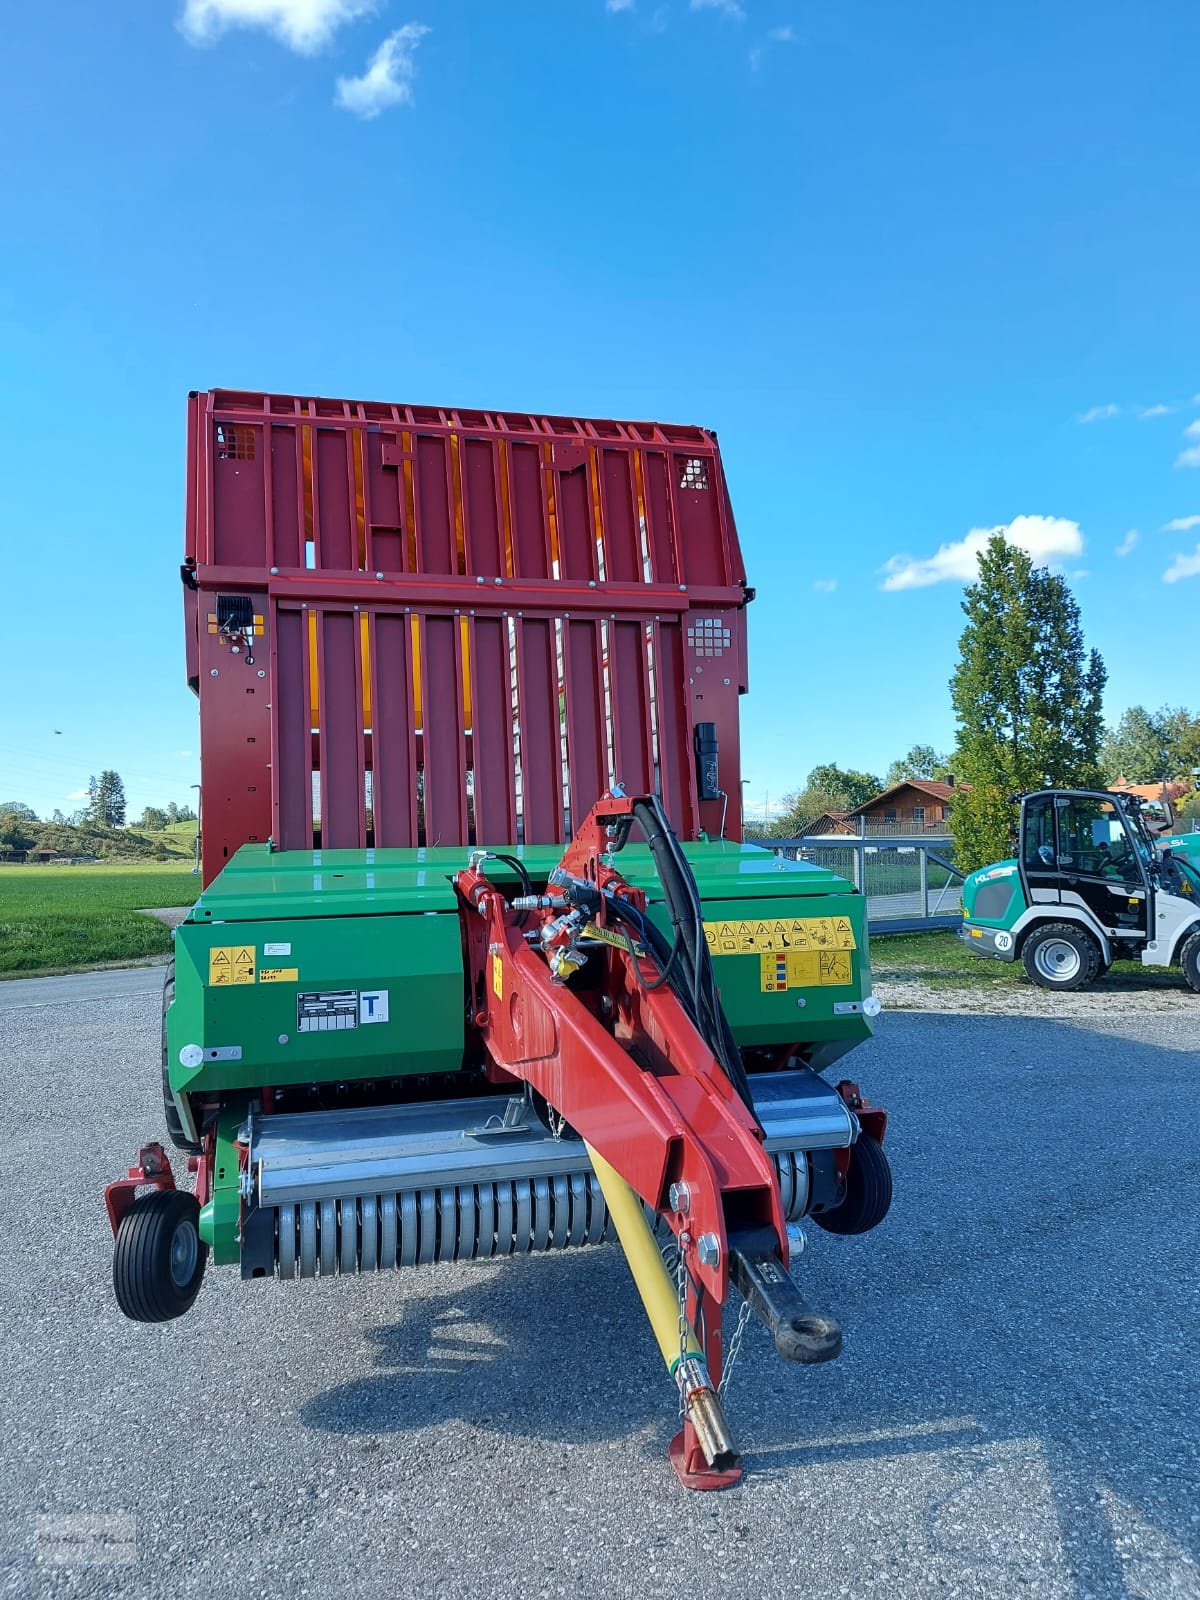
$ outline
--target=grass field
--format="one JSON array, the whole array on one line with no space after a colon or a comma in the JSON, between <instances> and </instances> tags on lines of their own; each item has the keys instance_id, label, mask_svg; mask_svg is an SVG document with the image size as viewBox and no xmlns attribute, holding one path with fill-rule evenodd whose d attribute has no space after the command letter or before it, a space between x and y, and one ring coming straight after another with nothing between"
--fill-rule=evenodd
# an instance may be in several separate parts
<instances>
[{"instance_id":1,"label":"grass field","mask_svg":"<svg viewBox=\"0 0 1200 1600\"><path fill-rule=\"evenodd\" d=\"M1029 982L1020 963L972 956L953 930L873 935L870 940L872 972L877 979L918 979L934 988L1021 987ZM1105 988L1179 988L1183 981L1177 968L1144 969L1138 962L1116 962L1101 981Z\"/></svg>"},{"instance_id":2,"label":"grass field","mask_svg":"<svg viewBox=\"0 0 1200 1600\"><path fill-rule=\"evenodd\" d=\"M198 895L201 879L179 866L147 863L66 867L0 866L0 978L77 969L98 963L128 961L170 952L171 930L154 918L139 914L137 907L163 907L191 904Z\"/></svg>"}]
</instances>

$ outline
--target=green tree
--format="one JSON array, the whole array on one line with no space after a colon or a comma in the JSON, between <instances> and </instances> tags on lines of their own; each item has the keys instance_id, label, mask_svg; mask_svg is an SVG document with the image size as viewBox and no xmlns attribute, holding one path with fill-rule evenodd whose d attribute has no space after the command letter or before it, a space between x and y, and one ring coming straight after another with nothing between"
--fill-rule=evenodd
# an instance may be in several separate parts
<instances>
[{"instance_id":1,"label":"green tree","mask_svg":"<svg viewBox=\"0 0 1200 1600\"><path fill-rule=\"evenodd\" d=\"M817 766L807 775L806 790L814 794L832 800L832 809L850 809L869 800L879 793L883 787L878 777L872 774L851 769L842 769L835 763L826 763Z\"/></svg>"},{"instance_id":2,"label":"green tree","mask_svg":"<svg viewBox=\"0 0 1200 1600\"><path fill-rule=\"evenodd\" d=\"M126 801L123 783L117 771L106 769L100 773L98 780L94 776L89 783L89 820L105 827L114 828L124 826L126 818Z\"/></svg>"},{"instance_id":3,"label":"green tree","mask_svg":"<svg viewBox=\"0 0 1200 1600\"><path fill-rule=\"evenodd\" d=\"M825 812L850 810L877 795L883 786L875 775L850 769L842 769L835 763L825 763L817 766L809 773L805 787L784 796L782 813L768 828L772 837L794 837L808 823Z\"/></svg>"},{"instance_id":4,"label":"green tree","mask_svg":"<svg viewBox=\"0 0 1200 1600\"><path fill-rule=\"evenodd\" d=\"M1169 765L1166 730L1160 717L1153 715L1142 705L1128 707L1113 729L1106 730L1100 748L1100 761L1105 781L1112 783L1120 779L1137 784L1153 782L1162 778L1165 765Z\"/></svg>"},{"instance_id":5,"label":"green tree","mask_svg":"<svg viewBox=\"0 0 1200 1600\"><path fill-rule=\"evenodd\" d=\"M948 773L954 771L950 758L937 752L931 745L913 745L905 756L892 762L888 768L883 787L888 788L910 779L944 780Z\"/></svg>"},{"instance_id":6,"label":"green tree","mask_svg":"<svg viewBox=\"0 0 1200 1600\"><path fill-rule=\"evenodd\" d=\"M0 848L7 850L27 850L34 844L37 819L33 809L21 802L0 802Z\"/></svg>"},{"instance_id":7,"label":"green tree","mask_svg":"<svg viewBox=\"0 0 1200 1600\"><path fill-rule=\"evenodd\" d=\"M996 533L979 557L979 578L966 588L961 606L968 620L960 639L960 656L949 687L959 727L957 746L962 780L971 787L960 794L950 816L959 867L970 870L1008 854L1012 794L1046 786L1090 786L1101 781L1099 747L1103 731L1102 696L1107 674L1099 653L1085 650L1078 606L1064 579L1032 564L1031 557Z\"/></svg>"},{"instance_id":8,"label":"green tree","mask_svg":"<svg viewBox=\"0 0 1200 1600\"><path fill-rule=\"evenodd\" d=\"M1163 707L1157 715L1161 725L1173 777L1191 779L1195 769L1200 768L1200 716L1193 714L1182 707Z\"/></svg>"},{"instance_id":9,"label":"green tree","mask_svg":"<svg viewBox=\"0 0 1200 1600\"><path fill-rule=\"evenodd\" d=\"M138 825L142 829L152 831L163 831L168 825L168 812L156 807L146 806L143 812Z\"/></svg>"}]
</instances>

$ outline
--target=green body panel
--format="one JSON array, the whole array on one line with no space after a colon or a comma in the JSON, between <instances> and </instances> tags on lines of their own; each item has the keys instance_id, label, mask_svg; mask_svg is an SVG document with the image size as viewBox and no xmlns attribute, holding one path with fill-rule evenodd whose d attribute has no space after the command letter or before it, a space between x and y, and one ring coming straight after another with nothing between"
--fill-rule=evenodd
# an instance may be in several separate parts
<instances>
[{"instance_id":1,"label":"green body panel","mask_svg":"<svg viewBox=\"0 0 1200 1600\"><path fill-rule=\"evenodd\" d=\"M1184 834L1175 834L1159 838L1156 842L1156 847L1160 852L1169 849L1176 857L1181 857L1193 868L1200 872L1200 832L1191 832Z\"/></svg>"},{"instance_id":2,"label":"green body panel","mask_svg":"<svg viewBox=\"0 0 1200 1600\"><path fill-rule=\"evenodd\" d=\"M203 894L175 936L176 990L166 1023L170 1083L182 1106L193 1092L224 1095L260 1087L455 1071L462 1065L465 1030L465 988L459 914L452 876L467 865L467 848L274 852L262 844L244 846ZM760 954L714 952L717 981L735 1036L742 1045L802 1044L816 1047L818 1062L831 1060L871 1034L871 1022L861 1013L834 1015L835 1002L861 1000L871 993L865 902L844 879L810 863L786 861L759 847L718 841L685 844L710 926L725 920L768 927L816 917L846 918L855 935L849 984L765 989ZM323 1031L299 1031L300 996L340 991L387 996L387 1020ZM670 933L649 848L631 844L613 860L627 880L647 893L650 915ZM513 848L539 886L563 855L555 845ZM215 952L249 956L253 981L213 983ZM517 876L500 862L486 867L499 886L515 889Z\"/></svg>"},{"instance_id":3,"label":"green body panel","mask_svg":"<svg viewBox=\"0 0 1200 1600\"><path fill-rule=\"evenodd\" d=\"M1016 859L1007 859L969 873L964 881L963 898L964 921L992 929L1011 931L1018 919L1028 908Z\"/></svg>"}]
</instances>

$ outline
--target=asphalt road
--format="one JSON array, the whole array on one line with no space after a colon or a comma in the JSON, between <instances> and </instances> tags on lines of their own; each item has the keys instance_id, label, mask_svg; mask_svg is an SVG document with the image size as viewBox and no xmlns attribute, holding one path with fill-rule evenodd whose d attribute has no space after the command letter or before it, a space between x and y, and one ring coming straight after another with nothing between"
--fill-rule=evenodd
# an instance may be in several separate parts
<instances>
[{"instance_id":1,"label":"asphalt road","mask_svg":"<svg viewBox=\"0 0 1200 1600\"><path fill-rule=\"evenodd\" d=\"M3 1066L0 1475L0 1594L11 1595L270 1597L714 1596L1004 1596L1152 1600L1200 1597L1200 1296L1197 1289L1197 1028L1190 1014L1078 1021L885 1014L877 1040L853 1057L855 1076L890 1110L897 1202L876 1235L841 1241L813 1229L800 1272L811 1298L842 1318L844 1358L815 1372L782 1368L761 1329L751 1331L727 1413L750 1469L743 1486L719 1496L685 1495L665 1462L674 1403L617 1247L333 1283L251 1284L212 1269L191 1316L160 1328L128 1324L114 1307L101 1188L159 1128L156 985L103 973L103 982L4 984L0 1035Z\"/></svg>"}]
</instances>

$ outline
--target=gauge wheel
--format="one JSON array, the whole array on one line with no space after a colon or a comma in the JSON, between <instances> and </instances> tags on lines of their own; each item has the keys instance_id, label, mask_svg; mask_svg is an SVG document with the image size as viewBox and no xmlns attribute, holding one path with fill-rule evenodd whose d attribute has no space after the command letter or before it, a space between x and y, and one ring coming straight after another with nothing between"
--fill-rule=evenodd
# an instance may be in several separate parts
<instances>
[{"instance_id":1,"label":"gauge wheel","mask_svg":"<svg viewBox=\"0 0 1200 1600\"><path fill-rule=\"evenodd\" d=\"M1039 927L1029 934L1022 945L1021 958L1026 974L1037 985L1051 990L1070 991L1082 988L1094 981L1103 965L1100 948L1091 935L1079 927L1066 923L1050 923Z\"/></svg>"},{"instance_id":2,"label":"gauge wheel","mask_svg":"<svg viewBox=\"0 0 1200 1600\"><path fill-rule=\"evenodd\" d=\"M167 966L164 980L161 1013L161 1054L164 1118L169 1140L174 1147L189 1154L198 1154L201 1150L201 1144L189 1138L184 1129L169 1081L166 1013L174 999L175 985L175 964L173 960Z\"/></svg>"},{"instance_id":3,"label":"gauge wheel","mask_svg":"<svg viewBox=\"0 0 1200 1600\"><path fill-rule=\"evenodd\" d=\"M828 1211L812 1214L812 1220L826 1231L837 1235L855 1235L867 1232L882 1222L890 1207L892 1196L892 1176L889 1161L879 1142L861 1131L852 1149L845 1185L845 1196L841 1204Z\"/></svg>"},{"instance_id":4,"label":"gauge wheel","mask_svg":"<svg viewBox=\"0 0 1200 1600\"><path fill-rule=\"evenodd\" d=\"M188 1312L196 1297L205 1269L208 1251L198 1234L199 1206L194 1195L173 1189L161 1189L138 1197L121 1220L116 1237L113 1262L113 1283L118 1304L126 1316L138 1322L164 1322Z\"/></svg>"}]
</instances>

